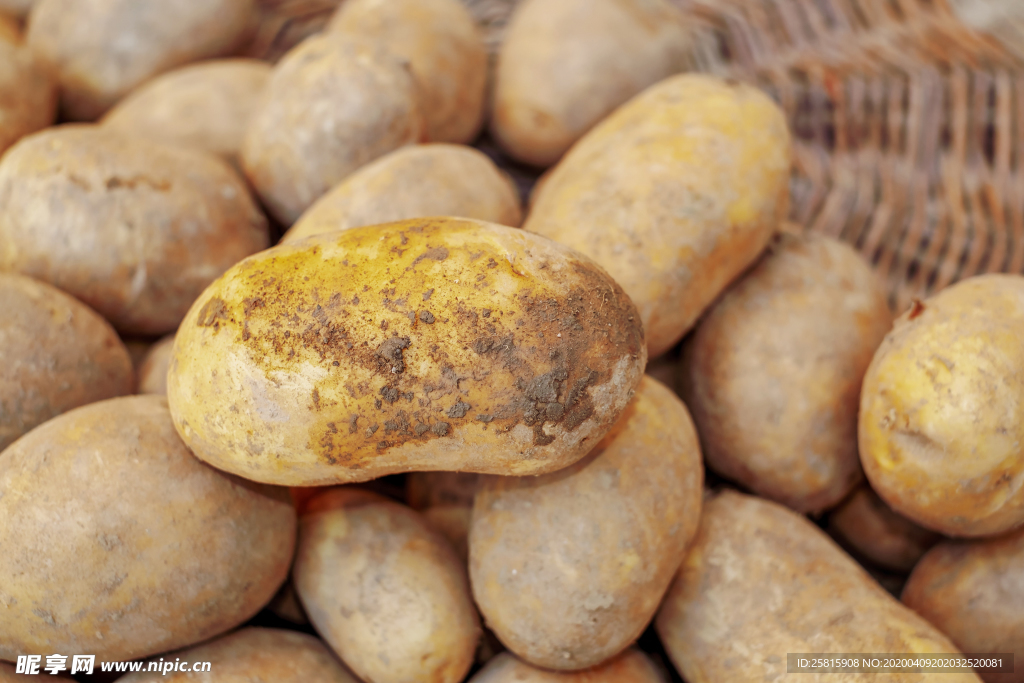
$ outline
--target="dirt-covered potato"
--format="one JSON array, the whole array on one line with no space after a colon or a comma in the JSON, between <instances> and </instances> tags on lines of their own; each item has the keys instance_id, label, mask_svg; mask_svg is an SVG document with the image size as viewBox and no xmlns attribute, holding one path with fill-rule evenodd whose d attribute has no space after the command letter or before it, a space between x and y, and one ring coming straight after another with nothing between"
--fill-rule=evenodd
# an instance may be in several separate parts
<instances>
[{"instance_id":1,"label":"dirt-covered potato","mask_svg":"<svg viewBox=\"0 0 1024 683\"><path fill-rule=\"evenodd\" d=\"M768 96L752 86L728 83L709 76L692 74L668 78L622 106L579 141L548 177L523 227L558 241L595 259L621 284L640 311L652 359L672 347L727 285L758 258L785 215L789 198L790 138L783 112Z\"/></svg>"},{"instance_id":2,"label":"dirt-covered potato","mask_svg":"<svg viewBox=\"0 0 1024 683\"><path fill-rule=\"evenodd\" d=\"M467 219L431 218L346 230L275 247L239 263L202 294L177 332L168 380L168 395L176 425L193 452L216 467L259 481L297 486L366 481L392 473L412 471L463 471L513 475L537 474L561 469L581 458L611 428L639 380L647 357L637 311L620 287L593 262L550 240L512 228Z\"/></svg>"},{"instance_id":3,"label":"dirt-covered potato","mask_svg":"<svg viewBox=\"0 0 1024 683\"><path fill-rule=\"evenodd\" d=\"M156 0L38 0L28 21L27 43L40 58L57 72L61 93L61 105L64 116L73 120L94 120L130 91L153 76L190 62L231 54L245 42L255 0L204 0L200 2Z\"/></svg>"},{"instance_id":4,"label":"dirt-covered potato","mask_svg":"<svg viewBox=\"0 0 1024 683\"><path fill-rule=\"evenodd\" d=\"M56 116L57 100L56 82L50 69L46 67L28 50L5 40L0 40L0 155L24 136L40 130L52 124Z\"/></svg>"},{"instance_id":5,"label":"dirt-covered potato","mask_svg":"<svg viewBox=\"0 0 1024 683\"><path fill-rule=\"evenodd\" d=\"M137 385L137 394L155 394L166 395L167 383L167 373L174 341L174 335L172 334L164 337L149 348L138 370Z\"/></svg>"},{"instance_id":6,"label":"dirt-covered potato","mask_svg":"<svg viewBox=\"0 0 1024 683\"><path fill-rule=\"evenodd\" d=\"M467 472L445 472L417 472L409 473L406 478L406 502L414 509L420 510L439 505L452 505L472 507L475 495L480 483L481 475Z\"/></svg>"},{"instance_id":7,"label":"dirt-covered potato","mask_svg":"<svg viewBox=\"0 0 1024 683\"><path fill-rule=\"evenodd\" d=\"M703 470L697 436L685 405L668 389L645 375L632 401L608 435L582 460L567 469L538 478L484 477L475 499L469 539L471 582L475 599L486 623L507 648L529 663L548 669L577 670L601 664L632 644L650 622L696 530L700 514Z\"/></svg>"},{"instance_id":8,"label":"dirt-covered potato","mask_svg":"<svg viewBox=\"0 0 1024 683\"><path fill-rule=\"evenodd\" d=\"M876 349L893 324L882 282L854 249L832 238L811 234L801 236L779 233L762 259L712 305L685 346L681 371L682 394L697 427L709 468L762 496L802 512L818 513L837 505L863 478L857 451L857 416L862 379Z\"/></svg>"},{"instance_id":9,"label":"dirt-covered potato","mask_svg":"<svg viewBox=\"0 0 1024 683\"><path fill-rule=\"evenodd\" d=\"M459 683L471 667L480 633L479 620L471 599L464 564L457 558L449 543L413 510L367 491L334 489L313 499L300 519L299 542L293 574L295 587L314 627L339 656L361 679L381 683Z\"/></svg>"},{"instance_id":10,"label":"dirt-covered potato","mask_svg":"<svg viewBox=\"0 0 1024 683\"><path fill-rule=\"evenodd\" d=\"M345 0L329 24L327 31L365 37L381 45L406 62L416 81L428 140L435 142L468 143L475 139L482 125L488 68L488 58L482 35L471 14L460 0Z\"/></svg>"},{"instance_id":11,"label":"dirt-covered potato","mask_svg":"<svg viewBox=\"0 0 1024 683\"><path fill-rule=\"evenodd\" d=\"M0 273L0 298L4 311L0 326L0 452L20 436L46 421L73 408L133 392L134 374L128 351L109 324L88 307L53 287L29 278L9 273Z\"/></svg>"},{"instance_id":12,"label":"dirt-covered potato","mask_svg":"<svg viewBox=\"0 0 1024 683\"><path fill-rule=\"evenodd\" d=\"M251 116L270 77L271 65L256 59L222 59L186 66L159 76L135 90L113 107L102 119L102 124L114 130L166 144L197 148L220 156L237 166L243 137Z\"/></svg>"},{"instance_id":13,"label":"dirt-covered potato","mask_svg":"<svg viewBox=\"0 0 1024 683\"><path fill-rule=\"evenodd\" d=\"M978 536L999 534L1024 523L1024 376L1020 375L1024 360L1024 277L1016 275L985 275L961 281L922 303L917 302L899 318L874 357L864 379L860 403L859 436L860 457L871 486L892 509L923 526L950 536Z\"/></svg>"},{"instance_id":14,"label":"dirt-covered potato","mask_svg":"<svg viewBox=\"0 0 1024 683\"><path fill-rule=\"evenodd\" d=\"M21 140L0 161L0 270L16 271L53 284L91 306L123 333L157 335L174 330L197 295L232 264L269 245L268 224L249 195L246 184L225 162L203 152L169 147L130 137L91 124L51 128Z\"/></svg>"},{"instance_id":15,"label":"dirt-covered potato","mask_svg":"<svg viewBox=\"0 0 1024 683\"><path fill-rule=\"evenodd\" d=\"M313 202L360 167L404 145L421 141L422 123L415 83L405 64L377 43L356 36L332 34L309 38L287 54L274 69L244 135L241 158L244 171L273 215L284 225L291 225Z\"/></svg>"},{"instance_id":16,"label":"dirt-covered potato","mask_svg":"<svg viewBox=\"0 0 1024 683\"><path fill-rule=\"evenodd\" d=\"M557 672L535 668L507 653L502 653L490 661L487 666L470 679L469 683L663 683L664 679L645 654L635 648L631 648L618 657L601 666L584 671L572 672Z\"/></svg>"},{"instance_id":17,"label":"dirt-covered potato","mask_svg":"<svg viewBox=\"0 0 1024 683\"><path fill-rule=\"evenodd\" d=\"M787 676L787 653L883 653L906 654L956 653L952 642L892 597L817 527L806 518L776 503L726 490L704 502L699 531L655 620L657 632L677 670L689 682L761 683L767 680L796 680L796 675ZM929 679L928 674L885 674L888 683L921 683ZM972 673L948 673L941 678L952 683L975 683L980 680ZM850 674L810 676L816 681L853 681Z\"/></svg>"},{"instance_id":18,"label":"dirt-covered potato","mask_svg":"<svg viewBox=\"0 0 1024 683\"><path fill-rule=\"evenodd\" d=\"M213 469L193 457L175 432L163 396L137 396L112 399L75 409L36 428L0 453L0 607L0 659L13 661L19 653L95 654L99 660L132 660L186 646L220 634L252 617L271 599L287 575L296 533L295 513L285 491L241 480Z\"/></svg>"},{"instance_id":19,"label":"dirt-covered potato","mask_svg":"<svg viewBox=\"0 0 1024 683\"><path fill-rule=\"evenodd\" d=\"M499 55L490 130L498 142L515 159L538 166L549 166L557 161L587 131L623 103L652 84L684 69L690 43L680 11L666 0L524 0L518 4L508 26Z\"/></svg>"},{"instance_id":20,"label":"dirt-covered potato","mask_svg":"<svg viewBox=\"0 0 1024 683\"><path fill-rule=\"evenodd\" d=\"M518 193L512 182L486 155L470 147L446 144L408 145L362 167L312 205L286 234L281 242L288 243L311 235L351 228L430 216L456 216L518 227L522 218Z\"/></svg>"}]
</instances>

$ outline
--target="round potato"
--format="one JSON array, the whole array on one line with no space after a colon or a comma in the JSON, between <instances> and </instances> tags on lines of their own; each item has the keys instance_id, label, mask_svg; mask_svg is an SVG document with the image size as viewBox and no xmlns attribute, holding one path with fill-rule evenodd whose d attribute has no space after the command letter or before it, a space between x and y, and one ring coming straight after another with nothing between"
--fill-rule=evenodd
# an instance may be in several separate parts
<instances>
[{"instance_id":1,"label":"round potato","mask_svg":"<svg viewBox=\"0 0 1024 683\"><path fill-rule=\"evenodd\" d=\"M0 272L0 298L5 310L0 322L0 345L3 360L0 364L0 452L20 436L53 417L79 406L131 393L134 382L134 375L128 351L109 324L88 307L53 287L26 277Z\"/></svg>"},{"instance_id":2,"label":"round potato","mask_svg":"<svg viewBox=\"0 0 1024 683\"><path fill-rule=\"evenodd\" d=\"M950 654L958 651L946 637L892 597L807 518L777 504L728 490L704 502L699 531L654 622L666 651L682 677L693 683L716 681L747 683L795 679L787 673L787 653L853 653ZM931 674L895 673L883 676L888 683L924 683ZM946 673L941 680L953 683L979 683L974 673ZM853 674L810 675L809 680L846 681L861 677Z\"/></svg>"},{"instance_id":3,"label":"round potato","mask_svg":"<svg viewBox=\"0 0 1024 683\"><path fill-rule=\"evenodd\" d=\"M1024 362L1024 277L1013 275L985 275L961 281L922 303L918 302L898 320L873 358L862 385L859 425L860 456L869 481L880 497L896 512L925 527L950 536L981 536L1002 533L1024 523Z\"/></svg>"},{"instance_id":4,"label":"round potato","mask_svg":"<svg viewBox=\"0 0 1024 683\"><path fill-rule=\"evenodd\" d=\"M366 491L335 489L314 498L300 520L299 543L293 574L295 586L312 624L348 666L364 680L380 683L462 682L472 663L480 632L479 620L471 599L464 565L459 561L448 542L411 509Z\"/></svg>"},{"instance_id":5,"label":"round potato","mask_svg":"<svg viewBox=\"0 0 1024 683\"><path fill-rule=\"evenodd\" d=\"M837 505L863 478L857 451L857 419L861 382L876 349L893 323L881 281L855 250L839 241L816 235L778 234L764 257L724 293L703 318L684 349L682 365L682 395L693 416L709 468L760 495L801 512L819 513Z\"/></svg>"},{"instance_id":6,"label":"round potato","mask_svg":"<svg viewBox=\"0 0 1024 683\"><path fill-rule=\"evenodd\" d=\"M413 509L420 510L441 505L450 505L472 507L475 494L479 487L481 475L475 473L459 472L412 472L406 478L406 501Z\"/></svg>"},{"instance_id":7,"label":"round potato","mask_svg":"<svg viewBox=\"0 0 1024 683\"><path fill-rule=\"evenodd\" d=\"M27 50L7 41L0 41L0 155L23 137L51 125L55 119L57 106L57 87L52 72Z\"/></svg>"},{"instance_id":8,"label":"round potato","mask_svg":"<svg viewBox=\"0 0 1024 683\"><path fill-rule=\"evenodd\" d=\"M766 95L751 85L731 84L709 76L692 74L670 78L645 91L604 120L580 141L548 177L523 228L554 239L593 258L621 284L640 311L652 359L675 345L726 286L758 258L787 212L791 141L783 111Z\"/></svg>"},{"instance_id":9,"label":"round potato","mask_svg":"<svg viewBox=\"0 0 1024 683\"><path fill-rule=\"evenodd\" d=\"M351 229L278 246L241 262L204 292L177 332L168 379L168 395L178 430L196 455L215 466L258 481L298 487L364 481L399 472L441 470L523 475L559 470L581 458L611 428L640 379L646 359L642 328L632 302L607 274L589 260L549 240L512 228L465 219L433 218Z\"/></svg>"},{"instance_id":10,"label":"round potato","mask_svg":"<svg viewBox=\"0 0 1024 683\"><path fill-rule=\"evenodd\" d=\"M95 120L127 93L153 76L190 62L231 54L242 45L247 36L254 0L205 0L201 2L169 2L165 0L38 0L31 14L27 31L27 42L34 52L55 69L60 84L62 112L67 119L88 121Z\"/></svg>"},{"instance_id":11,"label":"round potato","mask_svg":"<svg viewBox=\"0 0 1024 683\"><path fill-rule=\"evenodd\" d=\"M308 236L350 228L431 216L456 216L518 227L522 218L517 190L508 177L484 154L470 147L444 144L404 146L361 168L313 204L283 238L282 243L289 243Z\"/></svg>"},{"instance_id":12,"label":"round potato","mask_svg":"<svg viewBox=\"0 0 1024 683\"><path fill-rule=\"evenodd\" d=\"M357 36L331 34L309 38L287 54L276 67L244 135L241 157L242 167L268 208L283 225L289 226L316 200L358 168L395 149L420 141L422 124L415 83L404 64L379 45Z\"/></svg>"},{"instance_id":13,"label":"round potato","mask_svg":"<svg viewBox=\"0 0 1024 683\"><path fill-rule=\"evenodd\" d=\"M328 25L328 31L366 37L383 46L407 63L416 81L428 139L435 142L468 143L475 139L482 125L488 69L488 58L482 35L467 7L457 0L345 0Z\"/></svg>"},{"instance_id":14,"label":"round potato","mask_svg":"<svg viewBox=\"0 0 1024 683\"><path fill-rule=\"evenodd\" d=\"M700 514L703 470L697 436L685 406L668 388L645 376L631 402L612 430L587 457L564 470L540 478L486 477L476 494L469 536L470 574L474 597L488 626L514 654L533 665L556 670L577 670L599 665L624 650L639 637L652 618L696 530Z\"/></svg>"},{"instance_id":15,"label":"round potato","mask_svg":"<svg viewBox=\"0 0 1024 683\"><path fill-rule=\"evenodd\" d=\"M95 654L98 660L132 660L194 644L233 628L256 614L273 596L286 577L294 548L297 521L286 491L243 481L212 469L194 458L174 431L163 396L135 396L107 400L70 411L38 427L0 453L0 590L0 659L13 661L21 653Z\"/></svg>"},{"instance_id":16,"label":"round potato","mask_svg":"<svg viewBox=\"0 0 1024 683\"><path fill-rule=\"evenodd\" d=\"M507 653L502 653L490 661L487 666L470 679L469 683L663 683L664 679L645 654L632 647L620 656L599 667L580 672L555 672L536 668L519 660Z\"/></svg>"},{"instance_id":17,"label":"round potato","mask_svg":"<svg viewBox=\"0 0 1024 683\"><path fill-rule=\"evenodd\" d=\"M174 335L170 334L163 338L149 348L138 370L137 393L142 394L153 394L166 395L167 383L167 373L174 341Z\"/></svg>"},{"instance_id":18,"label":"round potato","mask_svg":"<svg viewBox=\"0 0 1024 683\"><path fill-rule=\"evenodd\" d=\"M244 182L223 161L201 152L169 147L133 138L91 124L55 127L23 139L0 160L0 270L17 271L55 285L94 308L123 333L158 335L174 330L201 291L229 267L246 256L267 247L269 240L268 224L250 196Z\"/></svg>"}]
</instances>

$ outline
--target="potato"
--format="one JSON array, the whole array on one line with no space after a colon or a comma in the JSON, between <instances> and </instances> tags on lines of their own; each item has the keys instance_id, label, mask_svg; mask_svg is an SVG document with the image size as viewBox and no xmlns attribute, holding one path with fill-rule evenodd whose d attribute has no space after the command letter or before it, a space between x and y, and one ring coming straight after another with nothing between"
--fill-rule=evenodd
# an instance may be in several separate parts
<instances>
[{"instance_id":1,"label":"potato","mask_svg":"<svg viewBox=\"0 0 1024 683\"><path fill-rule=\"evenodd\" d=\"M27 15L34 5L38 3L38 0L0 0L0 12L18 18L23 18Z\"/></svg>"},{"instance_id":2,"label":"potato","mask_svg":"<svg viewBox=\"0 0 1024 683\"><path fill-rule=\"evenodd\" d=\"M223 161L197 151L169 147L129 137L89 124L53 128L23 139L0 160L0 270L17 271L57 286L95 309L124 334L160 335L174 330L194 300L210 282L243 257L265 248L269 242L268 224L249 195L246 185Z\"/></svg>"},{"instance_id":3,"label":"potato","mask_svg":"<svg viewBox=\"0 0 1024 683\"><path fill-rule=\"evenodd\" d=\"M623 103L647 87L684 69L690 45L681 12L665 0L522 0L513 13L499 54L490 129L499 144L515 159L538 166L552 165L585 133Z\"/></svg>"},{"instance_id":4,"label":"potato","mask_svg":"<svg viewBox=\"0 0 1024 683\"><path fill-rule=\"evenodd\" d=\"M194 458L174 432L163 396L115 398L75 409L36 428L0 453L0 571L0 659L13 661L19 653L95 654L100 661L137 659L200 642L245 622L270 600L287 575L296 533L295 513L285 491L240 480L210 468Z\"/></svg>"},{"instance_id":5,"label":"potato","mask_svg":"<svg viewBox=\"0 0 1024 683\"><path fill-rule=\"evenodd\" d=\"M0 13L0 40L11 45L17 46L22 44L24 40L22 33L21 25L17 18L4 13ZM55 88L50 88L54 94L53 101L55 107L56 102L55 95Z\"/></svg>"},{"instance_id":6,"label":"potato","mask_svg":"<svg viewBox=\"0 0 1024 683\"><path fill-rule=\"evenodd\" d=\"M475 499L469 539L471 583L475 600L486 622L506 647L528 663L555 670L578 670L598 665L629 647L649 624L696 530L700 514L703 472L697 436L685 406L669 389L645 376L631 402L612 430L587 457L565 470L537 478L484 477Z\"/></svg>"},{"instance_id":7,"label":"potato","mask_svg":"<svg viewBox=\"0 0 1024 683\"><path fill-rule=\"evenodd\" d=\"M282 243L290 243L311 235L351 228L409 219L436 216L458 216L518 227L522 218L517 190L508 177L485 155L473 148L444 144L404 146L361 168L313 204L283 238Z\"/></svg>"},{"instance_id":8,"label":"potato","mask_svg":"<svg viewBox=\"0 0 1024 683\"><path fill-rule=\"evenodd\" d=\"M640 311L652 359L674 346L721 291L759 256L787 211L790 143L786 120L778 106L757 88L693 74L670 78L642 93L608 117L575 145L546 181L523 228L557 240L595 259L621 284Z\"/></svg>"},{"instance_id":9,"label":"potato","mask_svg":"<svg viewBox=\"0 0 1024 683\"><path fill-rule=\"evenodd\" d=\"M25 136L40 130L52 124L56 115L57 101L56 83L51 72L27 50L4 40L0 40L0 155Z\"/></svg>"},{"instance_id":10,"label":"potato","mask_svg":"<svg viewBox=\"0 0 1024 683\"><path fill-rule=\"evenodd\" d=\"M467 472L412 472L406 476L406 501L413 509L420 510L439 505L451 505L472 507L475 494L479 487L481 475Z\"/></svg>"},{"instance_id":11,"label":"potato","mask_svg":"<svg viewBox=\"0 0 1024 683\"><path fill-rule=\"evenodd\" d=\"M297 625L304 625L309 623L308 618L295 590L292 581L288 579L267 606L268 610L279 618Z\"/></svg>"},{"instance_id":12,"label":"potato","mask_svg":"<svg viewBox=\"0 0 1024 683\"><path fill-rule=\"evenodd\" d=\"M1024 362L1024 277L1014 275L986 275L964 280L915 305L899 318L874 357L864 379L860 403L859 436L860 457L871 486L894 511L923 526L947 535L972 537L999 534L1024 523L1024 376L1019 374Z\"/></svg>"},{"instance_id":13,"label":"potato","mask_svg":"<svg viewBox=\"0 0 1024 683\"><path fill-rule=\"evenodd\" d=\"M157 77L135 90L113 107L102 119L102 124L110 129L170 145L196 148L220 156L237 167L244 131L270 77L271 65L256 59L224 59L204 62L174 70Z\"/></svg>"},{"instance_id":14,"label":"potato","mask_svg":"<svg viewBox=\"0 0 1024 683\"><path fill-rule=\"evenodd\" d=\"M575 672L554 672L535 668L506 653L497 656L482 670L470 679L469 683L663 683L664 679L644 653L632 647L620 656L601 666L590 670Z\"/></svg>"},{"instance_id":15,"label":"potato","mask_svg":"<svg viewBox=\"0 0 1024 683\"><path fill-rule=\"evenodd\" d=\"M299 544L293 573L295 586L312 624L345 663L362 679L379 683L462 682L470 667L480 632L479 619L470 597L464 565L459 561L448 542L411 509L366 491L335 489L313 499L300 521Z\"/></svg>"},{"instance_id":16,"label":"potato","mask_svg":"<svg viewBox=\"0 0 1024 683\"><path fill-rule=\"evenodd\" d=\"M780 505L728 490L705 501L699 531L655 620L657 634L680 674L691 683L718 681L761 683L766 680L803 680L799 674L787 675L787 653L891 653L905 654L956 653L956 649L949 640L887 593L808 519ZM888 683L920 683L930 679L928 674L885 674ZM854 680L855 674L817 674L808 679L824 682ZM948 673L942 679L952 683L979 681L973 673Z\"/></svg>"},{"instance_id":17,"label":"potato","mask_svg":"<svg viewBox=\"0 0 1024 683\"><path fill-rule=\"evenodd\" d=\"M357 169L394 149L420 141L422 124L415 83L404 65L383 47L362 38L337 34L312 37L289 52L275 68L244 136L241 155L243 169L269 209L283 225L290 225L317 199Z\"/></svg>"},{"instance_id":18,"label":"potato","mask_svg":"<svg viewBox=\"0 0 1024 683\"><path fill-rule=\"evenodd\" d=\"M231 54L243 44L247 36L254 0L205 0L201 2L169 2L165 0L38 0L28 21L27 42L34 52L57 71L61 92L61 108L66 119L94 121L126 94L151 77L190 62Z\"/></svg>"},{"instance_id":19,"label":"potato","mask_svg":"<svg viewBox=\"0 0 1024 683\"><path fill-rule=\"evenodd\" d=\"M904 589L901 601L950 637L962 651L982 655L986 653L1014 654L1014 673L994 673L979 669L979 676L988 683L1024 683L1024 528L998 538L973 541L944 541L930 550L915 567Z\"/></svg>"},{"instance_id":20,"label":"potato","mask_svg":"<svg viewBox=\"0 0 1024 683\"><path fill-rule=\"evenodd\" d=\"M416 81L428 139L435 142L469 143L477 137L483 122L485 93L488 73L488 58L482 35L469 11L457 0L346 0L332 18L327 31L365 37L381 45L407 63Z\"/></svg>"},{"instance_id":21,"label":"potato","mask_svg":"<svg viewBox=\"0 0 1024 683\"><path fill-rule=\"evenodd\" d=\"M438 505L422 510L423 517L428 524L442 535L451 545L460 561L465 565L468 561L468 536L472 511L472 506L458 505Z\"/></svg>"},{"instance_id":22,"label":"potato","mask_svg":"<svg viewBox=\"0 0 1024 683\"><path fill-rule=\"evenodd\" d=\"M155 394L166 395L167 383L167 373L174 341L174 334L166 336L150 347L138 371L138 394Z\"/></svg>"},{"instance_id":23,"label":"potato","mask_svg":"<svg viewBox=\"0 0 1024 683\"><path fill-rule=\"evenodd\" d=\"M298 487L364 481L399 472L434 470L526 475L558 470L580 459L611 428L639 380L647 356L635 307L607 274L584 257L546 239L508 227L457 218L431 218L346 230L279 246L240 262L202 294L177 332L168 379L168 397L179 433L197 456L219 468L259 481Z\"/></svg>"}]
</instances>

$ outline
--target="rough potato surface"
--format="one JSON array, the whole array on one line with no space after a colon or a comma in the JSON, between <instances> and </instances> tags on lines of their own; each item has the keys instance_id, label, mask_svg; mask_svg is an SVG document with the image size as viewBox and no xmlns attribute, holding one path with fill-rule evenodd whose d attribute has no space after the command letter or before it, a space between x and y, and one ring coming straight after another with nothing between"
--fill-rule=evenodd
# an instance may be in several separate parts
<instances>
[{"instance_id":1,"label":"rough potato surface","mask_svg":"<svg viewBox=\"0 0 1024 683\"><path fill-rule=\"evenodd\" d=\"M574 672L558 672L539 669L519 660L507 653L500 654L491 660L486 667L470 679L469 683L663 683L664 679L645 654L632 647L620 656L601 666L589 670Z\"/></svg>"}]
</instances>

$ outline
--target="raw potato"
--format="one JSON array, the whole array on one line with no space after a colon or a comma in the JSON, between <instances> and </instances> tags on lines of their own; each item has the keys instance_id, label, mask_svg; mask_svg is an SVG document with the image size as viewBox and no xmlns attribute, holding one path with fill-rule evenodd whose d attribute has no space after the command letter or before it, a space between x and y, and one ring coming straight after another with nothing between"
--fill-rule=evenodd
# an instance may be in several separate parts
<instances>
[{"instance_id":1,"label":"raw potato","mask_svg":"<svg viewBox=\"0 0 1024 683\"><path fill-rule=\"evenodd\" d=\"M471 580L474 598L488 626L513 653L533 665L556 670L577 670L599 665L623 651L640 636L652 618L696 530L700 516L703 469L696 433L685 406L670 390L645 375L630 405L610 432L587 457L565 470L537 478L485 477L475 499L469 539Z\"/></svg>"},{"instance_id":2,"label":"raw potato","mask_svg":"<svg viewBox=\"0 0 1024 683\"><path fill-rule=\"evenodd\" d=\"M290 243L308 236L350 228L431 216L458 216L518 227L522 219L518 192L508 177L484 154L470 147L444 144L404 146L361 168L311 206L283 238L282 243Z\"/></svg>"},{"instance_id":3,"label":"raw potato","mask_svg":"<svg viewBox=\"0 0 1024 683\"><path fill-rule=\"evenodd\" d=\"M764 257L713 304L683 350L682 394L696 424L709 468L762 496L801 512L819 513L837 505L863 478L857 451L857 416L862 378L878 347L893 321L882 282L854 249L827 236L778 234Z\"/></svg>"},{"instance_id":4,"label":"raw potato","mask_svg":"<svg viewBox=\"0 0 1024 683\"><path fill-rule=\"evenodd\" d=\"M132 393L134 375L128 351L108 323L85 305L49 285L16 274L0 273L0 298L5 313L0 320L0 424L0 452L20 436L57 415L86 404Z\"/></svg>"},{"instance_id":5,"label":"raw potato","mask_svg":"<svg viewBox=\"0 0 1024 683\"><path fill-rule=\"evenodd\" d=\"M784 114L768 96L752 86L728 83L706 75L682 75L660 82L614 112L575 145L546 181L523 228L544 235L592 257L620 283L640 311L652 359L674 345L727 285L757 259L786 213L789 199L790 138Z\"/></svg>"},{"instance_id":6,"label":"raw potato","mask_svg":"<svg viewBox=\"0 0 1024 683\"><path fill-rule=\"evenodd\" d=\"M0 548L0 603L4 610L0 626L0 659L12 661L24 653L96 654L97 660L131 660L187 646L225 632L252 617L271 599L287 575L296 533L295 513L285 491L237 479L208 467L193 457L174 431L164 397L136 396L108 400L73 410L40 426L0 453Z\"/></svg>"},{"instance_id":7,"label":"raw potato","mask_svg":"<svg viewBox=\"0 0 1024 683\"><path fill-rule=\"evenodd\" d=\"M51 128L22 140L0 160L0 269L20 272L55 285L94 308L123 333L157 335L173 331L202 290L235 262L269 245L268 224L253 201L244 182L223 161L201 152L158 145L87 124Z\"/></svg>"},{"instance_id":8,"label":"raw potato","mask_svg":"<svg viewBox=\"0 0 1024 683\"><path fill-rule=\"evenodd\" d=\"M138 394L153 394L166 395L167 383L167 374L174 341L174 334L166 336L150 347L138 371Z\"/></svg>"},{"instance_id":9,"label":"raw potato","mask_svg":"<svg viewBox=\"0 0 1024 683\"><path fill-rule=\"evenodd\" d=\"M479 487L481 475L467 472L445 472L417 472L409 473L406 478L406 502L414 509L420 510L439 505L451 505L472 507L475 494Z\"/></svg>"},{"instance_id":10,"label":"raw potato","mask_svg":"<svg viewBox=\"0 0 1024 683\"><path fill-rule=\"evenodd\" d=\"M122 97L151 77L187 63L233 53L246 39L254 0L205 0L198 2L157 0L39 0L28 19L27 42L34 52L57 71L61 90L61 106L65 117L74 120L95 120Z\"/></svg>"},{"instance_id":11,"label":"raw potato","mask_svg":"<svg viewBox=\"0 0 1024 683\"><path fill-rule=\"evenodd\" d=\"M402 146L420 141L422 124L415 83L404 65L381 46L359 37L335 34L309 38L287 54L276 66L244 137L241 158L244 171L270 210L283 225L289 226L317 199L362 166Z\"/></svg>"},{"instance_id":12,"label":"raw potato","mask_svg":"<svg viewBox=\"0 0 1024 683\"><path fill-rule=\"evenodd\" d=\"M364 680L380 683L459 683L469 671L480 634L479 619L470 597L464 564L459 561L448 542L411 509L371 493L359 490L335 489L315 498L300 520L299 545L293 574L295 586L312 624L348 666Z\"/></svg>"},{"instance_id":13,"label":"raw potato","mask_svg":"<svg viewBox=\"0 0 1024 683\"><path fill-rule=\"evenodd\" d=\"M665 0L524 0L518 4L508 26L498 59L491 130L498 142L515 159L538 166L552 165L583 135L615 109L642 90L684 68L690 46L681 12Z\"/></svg>"},{"instance_id":14,"label":"raw potato","mask_svg":"<svg viewBox=\"0 0 1024 683\"><path fill-rule=\"evenodd\" d=\"M915 305L899 319L875 355L864 379L860 405L859 440L861 461L873 488L894 511L925 527L950 536L979 536L1000 534L1024 523L1024 378L1020 371L1024 364L1024 277L1013 275L989 275L966 279Z\"/></svg>"},{"instance_id":15,"label":"raw potato","mask_svg":"<svg viewBox=\"0 0 1024 683\"><path fill-rule=\"evenodd\" d=\"M472 512L472 506L458 505L439 505L422 510L422 515L427 523L449 541L457 556L464 565L468 562L468 537Z\"/></svg>"},{"instance_id":16,"label":"raw potato","mask_svg":"<svg viewBox=\"0 0 1024 683\"><path fill-rule=\"evenodd\" d=\"M974 541L945 541L928 552L914 569L904 589L901 601L950 637L963 652L986 654L1014 654L1014 673L991 673L979 668L979 673L986 683L1024 683L1024 529L998 538Z\"/></svg>"},{"instance_id":17,"label":"raw potato","mask_svg":"<svg viewBox=\"0 0 1024 683\"><path fill-rule=\"evenodd\" d=\"M0 155L23 137L51 125L55 119L57 106L57 89L53 74L28 50L5 41L0 41Z\"/></svg>"},{"instance_id":18,"label":"raw potato","mask_svg":"<svg viewBox=\"0 0 1024 683\"><path fill-rule=\"evenodd\" d=\"M15 18L7 14L0 13L0 40L14 46L21 45L24 39L21 28L20 22Z\"/></svg>"},{"instance_id":19,"label":"raw potato","mask_svg":"<svg viewBox=\"0 0 1024 683\"><path fill-rule=\"evenodd\" d=\"M416 81L428 139L435 142L469 143L475 139L482 125L488 68L488 57L481 32L466 7L458 0L346 0L331 20L328 31L366 37L381 45L409 64L410 70Z\"/></svg>"},{"instance_id":20,"label":"raw potato","mask_svg":"<svg viewBox=\"0 0 1024 683\"><path fill-rule=\"evenodd\" d=\"M468 683L663 683L664 679L645 654L634 648L631 648L620 656L597 668L578 672L556 672L539 669L531 666L506 653L502 653L490 661L487 666L473 677Z\"/></svg>"},{"instance_id":21,"label":"raw potato","mask_svg":"<svg viewBox=\"0 0 1024 683\"><path fill-rule=\"evenodd\" d=\"M308 624L309 620L294 588L292 581L288 579L278 593L267 606L268 610L278 617L294 624L303 625Z\"/></svg>"},{"instance_id":22,"label":"raw potato","mask_svg":"<svg viewBox=\"0 0 1024 683\"><path fill-rule=\"evenodd\" d=\"M197 456L219 468L259 481L298 487L364 481L399 472L432 470L479 472L522 476L559 470L580 459L611 428L640 378L647 357L635 306L607 274L589 260L554 242L513 228L456 218L431 218L347 230L273 248L237 264L198 299L178 331L168 379L168 395L178 430Z\"/></svg>"}]
</instances>

